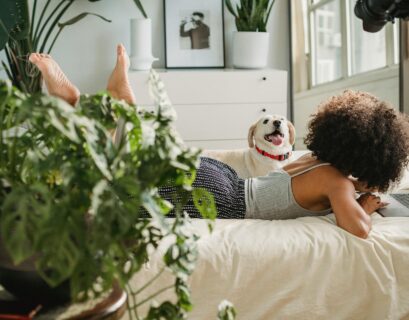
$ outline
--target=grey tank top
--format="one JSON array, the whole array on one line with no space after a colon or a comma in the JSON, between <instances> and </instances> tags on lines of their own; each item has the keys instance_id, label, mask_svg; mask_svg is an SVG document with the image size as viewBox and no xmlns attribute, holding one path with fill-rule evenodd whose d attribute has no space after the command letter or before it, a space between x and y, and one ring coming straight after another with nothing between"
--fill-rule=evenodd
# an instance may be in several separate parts
<instances>
[{"instance_id":1,"label":"grey tank top","mask_svg":"<svg viewBox=\"0 0 409 320\"><path fill-rule=\"evenodd\" d=\"M245 218L254 219L276 220L281 219L292 219L305 216L320 216L329 214L331 209L319 211L314 211L308 210L300 206L296 201L293 194L291 184L291 179L295 177L318 167L331 164L327 163L319 163L305 169L291 176L291 175L282 169L270 172L268 175L260 177L247 179L245 181L245 193L246 211Z\"/></svg>"}]
</instances>

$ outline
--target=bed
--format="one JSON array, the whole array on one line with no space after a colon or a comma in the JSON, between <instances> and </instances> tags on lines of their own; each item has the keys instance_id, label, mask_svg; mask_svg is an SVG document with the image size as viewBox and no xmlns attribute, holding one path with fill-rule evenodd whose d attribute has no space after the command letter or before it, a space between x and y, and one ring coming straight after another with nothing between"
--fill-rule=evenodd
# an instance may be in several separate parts
<instances>
[{"instance_id":1,"label":"bed","mask_svg":"<svg viewBox=\"0 0 409 320\"><path fill-rule=\"evenodd\" d=\"M195 270L189 281L191 286L194 309L189 315L188 319L216 319L218 304L224 299L231 301L237 310L237 319L390 319L409 319L409 218L398 217L384 218L375 212L372 216L373 228L368 238L364 240L353 235L336 226L335 215L331 214L323 217L305 217L292 220L273 221L251 220L217 220L213 231L210 235L205 220L193 220L192 226L201 236L199 243L199 259ZM145 267L132 281L133 287L139 287L158 272L162 264L158 252ZM162 278L144 294L148 295L171 283L173 279L165 273ZM158 297L157 301L172 298L172 292L167 291ZM409 186L409 174L401 183L402 189Z\"/></svg>"}]
</instances>

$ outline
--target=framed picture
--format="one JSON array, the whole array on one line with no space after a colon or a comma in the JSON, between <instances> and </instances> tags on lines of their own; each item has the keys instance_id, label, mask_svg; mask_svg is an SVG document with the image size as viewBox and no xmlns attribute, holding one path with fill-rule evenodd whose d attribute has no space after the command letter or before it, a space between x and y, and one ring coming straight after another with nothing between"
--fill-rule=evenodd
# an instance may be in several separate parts
<instances>
[{"instance_id":1,"label":"framed picture","mask_svg":"<svg viewBox=\"0 0 409 320\"><path fill-rule=\"evenodd\" d=\"M224 43L224 25L223 0L164 0L165 50L166 64L166 68L224 68L225 64Z\"/></svg>"}]
</instances>

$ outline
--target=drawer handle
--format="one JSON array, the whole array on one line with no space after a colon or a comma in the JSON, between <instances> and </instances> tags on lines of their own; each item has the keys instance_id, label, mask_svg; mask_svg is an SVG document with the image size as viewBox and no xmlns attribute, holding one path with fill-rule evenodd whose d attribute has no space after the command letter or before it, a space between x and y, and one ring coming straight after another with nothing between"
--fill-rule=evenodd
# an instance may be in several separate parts
<instances>
[{"instance_id":1,"label":"drawer handle","mask_svg":"<svg viewBox=\"0 0 409 320\"><path fill-rule=\"evenodd\" d=\"M265 112L267 111L266 108L264 108L260 111Z\"/></svg>"},{"instance_id":2,"label":"drawer handle","mask_svg":"<svg viewBox=\"0 0 409 320\"><path fill-rule=\"evenodd\" d=\"M267 80L267 77L262 77L262 80L265 81Z\"/></svg>"}]
</instances>

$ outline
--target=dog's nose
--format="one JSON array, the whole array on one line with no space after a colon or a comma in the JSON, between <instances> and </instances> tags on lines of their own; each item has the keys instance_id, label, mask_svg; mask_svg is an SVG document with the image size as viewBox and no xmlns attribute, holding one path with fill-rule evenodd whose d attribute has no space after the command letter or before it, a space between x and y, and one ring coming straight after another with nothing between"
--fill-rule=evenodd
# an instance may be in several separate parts
<instances>
[{"instance_id":1,"label":"dog's nose","mask_svg":"<svg viewBox=\"0 0 409 320\"><path fill-rule=\"evenodd\" d=\"M279 120L275 120L274 122L273 120L273 125L276 127L280 127L281 123L281 121Z\"/></svg>"}]
</instances>

